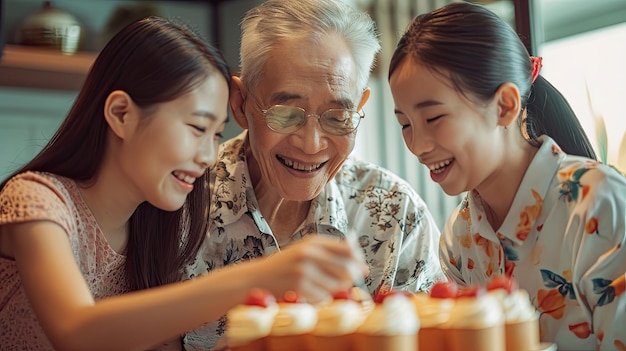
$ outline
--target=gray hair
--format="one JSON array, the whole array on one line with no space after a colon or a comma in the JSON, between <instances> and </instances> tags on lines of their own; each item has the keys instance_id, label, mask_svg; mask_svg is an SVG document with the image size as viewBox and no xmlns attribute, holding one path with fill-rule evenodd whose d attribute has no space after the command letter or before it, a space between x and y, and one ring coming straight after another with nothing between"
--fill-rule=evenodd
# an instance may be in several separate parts
<instances>
[{"instance_id":1,"label":"gray hair","mask_svg":"<svg viewBox=\"0 0 626 351\"><path fill-rule=\"evenodd\" d=\"M376 53L381 49L375 24L369 15L350 6L338 0L268 0L247 12L241 24L242 34L240 57L241 78L248 90L253 90L261 78L262 68L273 45L284 39L319 39L330 33L335 33L343 37L349 48L356 66L357 74L355 78L356 88L365 90L373 66Z\"/></svg>"}]
</instances>

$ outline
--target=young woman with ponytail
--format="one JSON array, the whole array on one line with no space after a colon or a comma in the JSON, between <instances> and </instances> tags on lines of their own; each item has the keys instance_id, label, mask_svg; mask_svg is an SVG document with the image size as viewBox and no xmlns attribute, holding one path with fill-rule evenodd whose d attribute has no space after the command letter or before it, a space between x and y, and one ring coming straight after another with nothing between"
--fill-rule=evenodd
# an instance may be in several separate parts
<instances>
[{"instance_id":1,"label":"young woman with ponytail","mask_svg":"<svg viewBox=\"0 0 626 351\"><path fill-rule=\"evenodd\" d=\"M540 315L541 341L557 342L559 350L626 350L626 301L625 286L626 250L626 178L614 169L597 161L593 150L573 111L559 91L540 75L541 59L531 57L512 28L484 6L461 2L416 17L398 43L390 65L389 80L395 104L395 114L407 146L431 172L431 177L447 194L454 195L467 192L465 199L451 215L442 232L440 251L441 264L448 278L462 285L485 283L496 275L512 275L529 294Z\"/></svg>"}]
</instances>

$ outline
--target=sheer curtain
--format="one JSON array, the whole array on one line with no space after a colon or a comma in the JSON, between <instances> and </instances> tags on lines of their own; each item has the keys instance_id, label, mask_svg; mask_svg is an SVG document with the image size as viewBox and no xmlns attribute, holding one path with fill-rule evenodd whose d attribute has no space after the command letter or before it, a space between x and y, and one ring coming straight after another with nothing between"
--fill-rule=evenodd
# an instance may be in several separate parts
<instances>
[{"instance_id":1,"label":"sheer curtain","mask_svg":"<svg viewBox=\"0 0 626 351\"><path fill-rule=\"evenodd\" d=\"M419 163L416 158L406 147L403 140L400 127L394 116L394 106L387 80L389 62L398 40L412 19L417 15L442 6L455 0L353 0L352 4L368 11L377 24L381 37L382 49L377 61L377 65L370 81L371 97L364 110L366 116L359 128L354 154L360 158L380 165L391 170L409 182L427 204L441 230L446 219L460 201L460 196L451 197L445 194L438 185L431 180L428 169Z\"/></svg>"}]
</instances>

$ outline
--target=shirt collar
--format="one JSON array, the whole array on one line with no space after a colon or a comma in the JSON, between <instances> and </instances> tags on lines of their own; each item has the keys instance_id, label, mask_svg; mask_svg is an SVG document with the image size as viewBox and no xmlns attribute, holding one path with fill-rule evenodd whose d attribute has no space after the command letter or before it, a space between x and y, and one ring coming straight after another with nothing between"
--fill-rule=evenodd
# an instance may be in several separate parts
<instances>
[{"instance_id":1,"label":"shirt collar","mask_svg":"<svg viewBox=\"0 0 626 351\"><path fill-rule=\"evenodd\" d=\"M498 233L494 233L488 223L479 195L474 192L468 193L469 215L471 219L471 233L479 233L488 239L495 241L503 238L507 238L518 244L522 244L530 231L534 226L543 205L543 201L546 197L551 182L565 156L554 140L544 134L537 139L542 144L530 164L517 191L511 207Z\"/></svg>"},{"instance_id":2,"label":"shirt collar","mask_svg":"<svg viewBox=\"0 0 626 351\"><path fill-rule=\"evenodd\" d=\"M498 236L502 236L510 239L515 243L520 244L524 242L528 234L534 227L543 206L543 200L547 196L550 184L566 155L561 150L554 140L544 135L538 138L542 144L530 164L517 191L512 205L502 226L499 231Z\"/></svg>"}]
</instances>

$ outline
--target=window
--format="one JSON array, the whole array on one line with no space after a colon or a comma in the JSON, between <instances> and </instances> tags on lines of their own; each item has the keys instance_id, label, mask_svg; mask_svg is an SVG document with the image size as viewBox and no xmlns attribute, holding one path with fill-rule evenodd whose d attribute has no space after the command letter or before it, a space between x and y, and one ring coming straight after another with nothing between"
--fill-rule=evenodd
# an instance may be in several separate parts
<instances>
[{"instance_id":1,"label":"window","mask_svg":"<svg viewBox=\"0 0 626 351\"><path fill-rule=\"evenodd\" d=\"M623 102L626 96L626 1L610 0L589 1L541 0L533 14L536 18L534 41L538 56L542 56L544 60L542 74L563 93L575 111L602 161L613 165L626 172L626 126Z\"/></svg>"}]
</instances>

